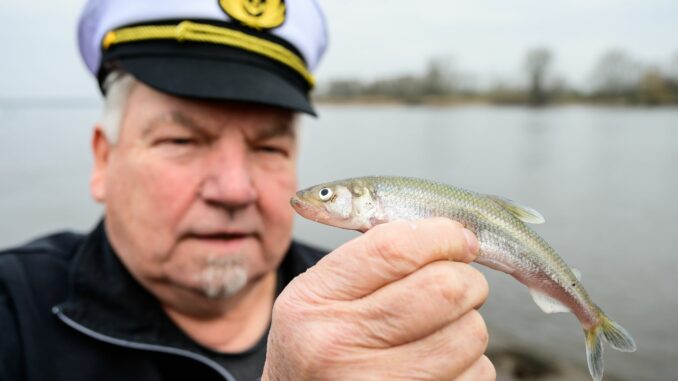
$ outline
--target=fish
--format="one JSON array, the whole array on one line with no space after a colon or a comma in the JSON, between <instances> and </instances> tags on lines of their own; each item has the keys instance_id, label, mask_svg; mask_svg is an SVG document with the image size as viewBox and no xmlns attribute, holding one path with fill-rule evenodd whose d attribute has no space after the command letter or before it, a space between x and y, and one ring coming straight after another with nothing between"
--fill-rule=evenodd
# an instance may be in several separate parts
<instances>
[{"instance_id":1,"label":"fish","mask_svg":"<svg viewBox=\"0 0 678 381\"><path fill-rule=\"evenodd\" d=\"M479 243L479 251L475 262L510 275L528 288L536 304L546 313L572 312L579 321L584 331L588 367L593 380L600 381L603 377L603 339L614 349L624 352L636 351L636 343L630 334L620 325L610 318L593 301L581 283L581 276L578 270L567 265L551 246L526 224L540 224L545 222L544 217L536 210L504 197L479 193L437 182L417 178L390 176L368 176L329 182L317 185L298 191L290 202L295 211L303 217L327 225L364 232L377 225L397 220L413 221L431 217L445 217L459 222L476 235Z\"/></svg>"}]
</instances>

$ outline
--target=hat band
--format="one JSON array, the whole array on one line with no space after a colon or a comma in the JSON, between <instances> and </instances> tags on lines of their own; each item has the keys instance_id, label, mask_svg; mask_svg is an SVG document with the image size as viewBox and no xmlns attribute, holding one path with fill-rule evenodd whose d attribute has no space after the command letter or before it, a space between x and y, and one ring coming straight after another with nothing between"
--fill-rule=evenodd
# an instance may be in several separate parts
<instances>
[{"instance_id":1,"label":"hat band","mask_svg":"<svg viewBox=\"0 0 678 381\"><path fill-rule=\"evenodd\" d=\"M192 41L226 45L259 54L286 65L298 73L313 87L315 80L303 61L298 55L280 44L235 30L217 26L187 21L183 21L176 25L154 25L127 27L110 31L103 38L102 45L104 50L116 44L146 40L167 39L173 39L179 41Z\"/></svg>"}]
</instances>

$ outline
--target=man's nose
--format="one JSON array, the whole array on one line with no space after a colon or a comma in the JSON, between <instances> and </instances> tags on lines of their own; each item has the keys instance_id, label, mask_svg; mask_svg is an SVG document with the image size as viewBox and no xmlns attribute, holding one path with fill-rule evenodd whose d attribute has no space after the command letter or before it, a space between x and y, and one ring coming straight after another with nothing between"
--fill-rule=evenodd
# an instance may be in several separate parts
<instances>
[{"instance_id":1,"label":"man's nose","mask_svg":"<svg viewBox=\"0 0 678 381\"><path fill-rule=\"evenodd\" d=\"M228 207L236 207L245 206L254 202L257 198L257 191L254 185L252 169L248 161L247 154L243 149L231 149L224 152L215 154L213 160L210 160L208 173L206 177L202 183L199 192L200 196L208 202L221 204Z\"/></svg>"}]
</instances>

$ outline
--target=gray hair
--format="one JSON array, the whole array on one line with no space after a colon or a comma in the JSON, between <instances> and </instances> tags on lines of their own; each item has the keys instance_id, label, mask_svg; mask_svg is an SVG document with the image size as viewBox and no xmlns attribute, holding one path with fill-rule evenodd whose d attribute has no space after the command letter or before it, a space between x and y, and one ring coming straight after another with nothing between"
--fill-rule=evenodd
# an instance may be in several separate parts
<instances>
[{"instance_id":1,"label":"gray hair","mask_svg":"<svg viewBox=\"0 0 678 381\"><path fill-rule=\"evenodd\" d=\"M116 70L108 74L104 81L103 86L105 93L104 105L100 123L103 131L110 143L115 144L119 137L122 122L128 98L131 91L137 81L132 75L123 71Z\"/></svg>"}]
</instances>

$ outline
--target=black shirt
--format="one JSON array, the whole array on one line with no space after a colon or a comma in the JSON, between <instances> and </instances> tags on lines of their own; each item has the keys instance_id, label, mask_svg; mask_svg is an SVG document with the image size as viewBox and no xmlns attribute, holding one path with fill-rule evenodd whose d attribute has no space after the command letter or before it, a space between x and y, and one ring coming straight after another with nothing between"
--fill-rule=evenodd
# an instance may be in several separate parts
<instances>
[{"instance_id":1,"label":"black shirt","mask_svg":"<svg viewBox=\"0 0 678 381\"><path fill-rule=\"evenodd\" d=\"M208 349L195 342L176 326L162 310L157 300L128 273L109 244L101 222L96 229L87 236L70 233L60 233L39 239L24 246L0 252L0 380L161 380L186 379L251 381L261 376L266 352L266 335L253 347L241 353L225 354ZM297 275L316 263L325 253L294 241L278 270L278 293Z\"/></svg>"}]
</instances>

